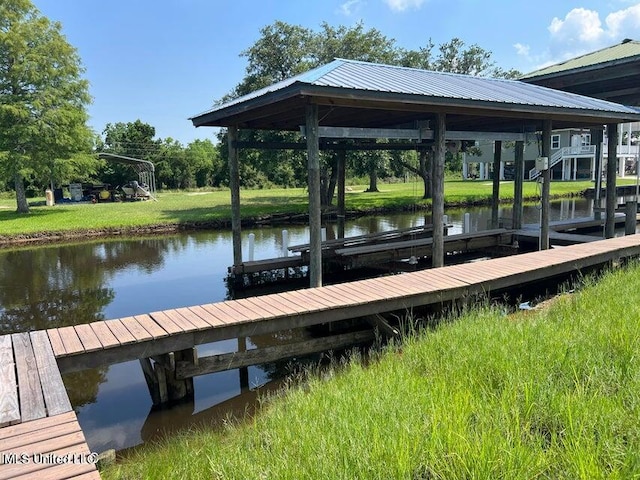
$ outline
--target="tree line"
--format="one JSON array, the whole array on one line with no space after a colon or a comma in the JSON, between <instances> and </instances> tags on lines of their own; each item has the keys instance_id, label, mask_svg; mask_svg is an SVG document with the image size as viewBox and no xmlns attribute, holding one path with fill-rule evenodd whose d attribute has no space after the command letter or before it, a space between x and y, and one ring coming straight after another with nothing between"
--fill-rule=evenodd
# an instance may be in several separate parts
<instances>
[{"instance_id":1,"label":"tree line","mask_svg":"<svg viewBox=\"0 0 640 480\"><path fill-rule=\"evenodd\" d=\"M0 190L15 190L18 212L28 212L27 193L41 193L48 186L80 181L121 185L134 178L130 167L99 159L97 153L106 152L152 161L156 166L156 187L175 189L224 186L228 183L226 135L220 131L217 143L207 140L196 140L185 146L173 138L157 139L154 127L140 120L108 124L98 136L87 125L87 107L91 101L80 58L61 32L61 25L42 16L29 0L3 0L0 6ZM405 49L376 29L366 29L362 23L351 26L333 26L323 22L317 30L278 21L261 29L259 39L240 55L248 60L244 77L232 91L217 102L227 101L339 58L482 76L516 78L520 72L497 68L490 52L477 45L467 45L458 37L436 46L429 38L421 48ZM345 152L321 152L321 179L323 204L330 205L336 185L338 157L344 154L348 175L369 178L369 191L377 191L377 178L393 176L400 177L410 172L423 178L425 197L430 195L430 157L426 152L349 151ZM268 150L244 150L240 170L241 186L261 188L272 186L299 187L306 185L306 157L304 152ZM241 130L241 140L288 142L301 140L298 132L256 131ZM448 154L446 164L451 171L461 171L461 155Z\"/></svg>"}]
</instances>

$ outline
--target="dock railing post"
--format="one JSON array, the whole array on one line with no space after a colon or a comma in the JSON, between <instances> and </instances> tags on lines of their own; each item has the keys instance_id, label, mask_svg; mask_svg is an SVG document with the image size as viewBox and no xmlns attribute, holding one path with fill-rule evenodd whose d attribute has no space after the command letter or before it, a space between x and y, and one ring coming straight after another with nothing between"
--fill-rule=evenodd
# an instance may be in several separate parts
<instances>
[{"instance_id":1,"label":"dock railing post","mask_svg":"<svg viewBox=\"0 0 640 480\"><path fill-rule=\"evenodd\" d=\"M625 235L631 235L636 233L637 217L637 201L627 201L625 205Z\"/></svg>"}]
</instances>

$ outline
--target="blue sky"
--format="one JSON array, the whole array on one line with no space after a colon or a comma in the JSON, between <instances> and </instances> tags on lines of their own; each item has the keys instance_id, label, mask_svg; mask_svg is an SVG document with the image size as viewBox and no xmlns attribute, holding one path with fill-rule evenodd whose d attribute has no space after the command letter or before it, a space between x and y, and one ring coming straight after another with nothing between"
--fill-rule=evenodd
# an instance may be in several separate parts
<instances>
[{"instance_id":1,"label":"blue sky","mask_svg":"<svg viewBox=\"0 0 640 480\"><path fill-rule=\"evenodd\" d=\"M69 42L77 48L84 64L94 100L89 110L91 127L99 134L107 123L141 120L155 126L158 138L171 137L185 144L197 138L214 138L214 130L209 128L195 129L187 118L203 111L234 87L244 76L246 59L238 55L258 39L260 28L279 20L315 29L324 21L332 25L352 25L361 20L367 28L376 28L406 49L426 45L430 37L437 45L458 36L468 44L476 44L492 52L497 65L525 72L631 38L640 40L640 1L622 0L527 1L517 0L261 0L108 0L32 0L37 8L50 19L60 21Z\"/></svg>"}]
</instances>

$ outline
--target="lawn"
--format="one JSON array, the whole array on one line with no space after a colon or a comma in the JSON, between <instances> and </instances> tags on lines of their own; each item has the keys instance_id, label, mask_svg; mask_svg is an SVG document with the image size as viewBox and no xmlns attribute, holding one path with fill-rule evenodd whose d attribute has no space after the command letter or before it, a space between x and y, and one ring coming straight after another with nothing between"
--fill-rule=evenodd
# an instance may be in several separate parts
<instances>
[{"instance_id":1,"label":"lawn","mask_svg":"<svg viewBox=\"0 0 640 480\"><path fill-rule=\"evenodd\" d=\"M117 230L159 225L201 224L210 225L220 222L228 222L230 218L230 196L227 190L184 192L162 192L158 194L158 201L88 204L60 204L53 207L33 206L29 215L15 214L15 200L6 197L0 199L0 236L25 235L55 232L81 232L89 230ZM379 193L365 193L365 186L357 185L351 186L346 199L347 209L357 211L402 210L414 205L428 205L429 201L422 201L422 182L381 184ZM245 190L241 192L242 216L246 219L263 217L277 213L306 213L308 203L306 189L279 189ZM445 185L445 200L448 205L489 202L491 197L492 186L490 181L448 181ZM554 196L567 196L579 194L592 185L591 181L575 182L553 182L550 193ZM513 200L513 182L501 182L501 201ZM527 181L524 185L524 198L534 198L537 194L537 183Z\"/></svg>"},{"instance_id":2,"label":"lawn","mask_svg":"<svg viewBox=\"0 0 640 480\"><path fill-rule=\"evenodd\" d=\"M527 479L627 479L640 477L640 336L638 326L640 303L636 301L640 287L640 265L636 264L607 274L600 282L589 278L576 293L564 295L539 310L506 315L503 307L480 306L406 339L404 343L375 354L365 362L357 356L348 363L312 374L309 379L266 401L258 415L219 431L202 428L138 450L123 462L102 472L104 479L152 478L275 479Z\"/></svg>"}]
</instances>

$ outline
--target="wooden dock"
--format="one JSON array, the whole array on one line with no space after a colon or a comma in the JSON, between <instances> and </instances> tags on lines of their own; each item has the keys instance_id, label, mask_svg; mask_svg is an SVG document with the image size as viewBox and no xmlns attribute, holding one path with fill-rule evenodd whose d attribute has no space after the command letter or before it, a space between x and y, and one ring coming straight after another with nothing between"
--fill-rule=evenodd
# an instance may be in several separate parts
<instances>
[{"instance_id":1,"label":"wooden dock","mask_svg":"<svg viewBox=\"0 0 640 480\"><path fill-rule=\"evenodd\" d=\"M47 333L43 331L0 336L0 479L26 479L30 478L47 479L100 479L95 464L96 457L89 450L84 436L71 405L61 378Z\"/></svg>"},{"instance_id":2,"label":"wooden dock","mask_svg":"<svg viewBox=\"0 0 640 480\"><path fill-rule=\"evenodd\" d=\"M475 294L513 287L607 263L613 260L640 255L640 234L555 249L444 267L340 284L176 309L82 325L46 330L62 372L68 372L191 349L196 345L223 340L277 332L285 330L409 309L421 306L441 303ZM195 358L193 367L203 360ZM241 358L244 352L237 352L236 358ZM258 356L257 351L244 354ZM165 363L182 363L168 359ZM186 371L191 367L182 362Z\"/></svg>"}]
</instances>

